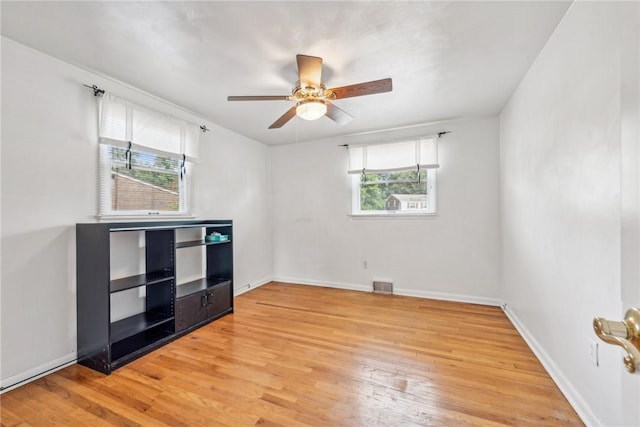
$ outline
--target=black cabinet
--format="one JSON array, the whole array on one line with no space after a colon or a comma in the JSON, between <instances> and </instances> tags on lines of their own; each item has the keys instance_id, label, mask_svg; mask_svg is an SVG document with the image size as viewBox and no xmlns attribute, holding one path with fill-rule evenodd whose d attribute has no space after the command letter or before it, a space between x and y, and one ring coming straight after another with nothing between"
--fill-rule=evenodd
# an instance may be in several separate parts
<instances>
[{"instance_id":1,"label":"black cabinet","mask_svg":"<svg viewBox=\"0 0 640 427\"><path fill-rule=\"evenodd\" d=\"M182 331L204 322L224 315L232 307L232 293L230 280L218 279L213 279L205 279L197 283L193 283L189 285L189 289L181 292L187 294L176 299L176 331Z\"/></svg>"},{"instance_id":2,"label":"black cabinet","mask_svg":"<svg viewBox=\"0 0 640 427\"><path fill-rule=\"evenodd\" d=\"M233 258L231 221L182 221L170 222L76 224L77 263L77 329L78 363L108 374L113 370L197 327L233 311ZM114 268L112 259L119 256L110 245L115 233L136 233L131 240L139 243L131 251L144 250L144 272L112 279ZM206 272L202 278L183 284L176 283L176 273L181 267L176 262L176 250L194 246L206 246ZM176 229L192 228L201 230L202 240L176 243ZM129 306L123 311L119 305L123 299L118 296L130 292L137 305L140 299L143 303L132 312ZM207 241L203 235L218 233L226 238L222 241Z\"/></svg>"},{"instance_id":3,"label":"black cabinet","mask_svg":"<svg viewBox=\"0 0 640 427\"><path fill-rule=\"evenodd\" d=\"M182 331L202 322L207 318L207 302L206 295L203 291L177 299L176 304L176 331Z\"/></svg>"}]
</instances>

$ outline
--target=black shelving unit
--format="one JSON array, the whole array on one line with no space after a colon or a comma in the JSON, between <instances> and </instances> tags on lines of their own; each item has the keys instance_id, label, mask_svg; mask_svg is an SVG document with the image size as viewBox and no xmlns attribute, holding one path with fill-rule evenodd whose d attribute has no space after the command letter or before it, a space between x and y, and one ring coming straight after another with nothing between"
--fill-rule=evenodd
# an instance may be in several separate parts
<instances>
[{"instance_id":1,"label":"black shelving unit","mask_svg":"<svg viewBox=\"0 0 640 427\"><path fill-rule=\"evenodd\" d=\"M113 370L143 355L192 330L233 311L233 270L232 221L175 221L169 222L115 223L76 224L77 266L77 323L78 363L107 374ZM144 232L145 240L145 273L111 280L110 249L112 233L127 232ZM176 279L176 249L206 245L207 277L177 286ZM144 311L116 320L111 318L111 296L116 293L144 287ZM176 230L183 228L200 228L203 234L217 232L227 235L229 240L219 242L195 241L176 243Z\"/></svg>"}]
</instances>

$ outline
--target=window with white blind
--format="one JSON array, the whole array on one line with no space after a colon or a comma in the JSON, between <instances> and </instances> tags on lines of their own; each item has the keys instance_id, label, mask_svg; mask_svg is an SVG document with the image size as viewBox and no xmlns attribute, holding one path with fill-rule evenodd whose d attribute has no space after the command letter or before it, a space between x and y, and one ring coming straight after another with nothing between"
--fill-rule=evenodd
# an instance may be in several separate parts
<instances>
[{"instance_id":1,"label":"window with white blind","mask_svg":"<svg viewBox=\"0 0 640 427\"><path fill-rule=\"evenodd\" d=\"M380 144L362 145L349 145L349 173L352 177L352 215L421 215L434 214L436 210L436 170L439 166L437 152L438 135L415 140Z\"/></svg>"},{"instance_id":2,"label":"window with white blind","mask_svg":"<svg viewBox=\"0 0 640 427\"><path fill-rule=\"evenodd\" d=\"M99 116L100 167L99 171L100 193L99 216L146 216L155 215L186 216L190 214L189 204L190 180L193 164L196 159L199 130L198 126L176 118L142 107L124 99L107 93L98 98Z\"/></svg>"}]
</instances>

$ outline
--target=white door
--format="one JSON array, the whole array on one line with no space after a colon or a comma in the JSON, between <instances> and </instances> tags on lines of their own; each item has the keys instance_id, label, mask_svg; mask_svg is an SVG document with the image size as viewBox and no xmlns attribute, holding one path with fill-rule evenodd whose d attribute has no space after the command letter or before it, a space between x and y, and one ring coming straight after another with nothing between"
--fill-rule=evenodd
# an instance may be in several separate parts
<instances>
[{"instance_id":1,"label":"white door","mask_svg":"<svg viewBox=\"0 0 640 427\"><path fill-rule=\"evenodd\" d=\"M625 25L623 29L621 56L622 65L621 122L621 199L622 203L621 252L621 296L623 311L621 319L627 309L633 307L640 308L640 105L640 5L636 2L629 2L626 6L625 15L632 18L624 19ZM620 368L621 382L621 395L622 421L628 426L640 426L640 373L629 374L621 364Z\"/></svg>"}]
</instances>

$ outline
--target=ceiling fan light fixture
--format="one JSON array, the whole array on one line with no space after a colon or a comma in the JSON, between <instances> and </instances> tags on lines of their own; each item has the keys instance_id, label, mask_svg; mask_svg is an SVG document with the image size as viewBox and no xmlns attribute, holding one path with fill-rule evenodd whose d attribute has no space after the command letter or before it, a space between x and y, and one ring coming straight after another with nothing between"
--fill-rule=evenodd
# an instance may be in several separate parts
<instances>
[{"instance_id":1,"label":"ceiling fan light fixture","mask_svg":"<svg viewBox=\"0 0 640 427\"><path fill-rule=\"evenodd\" d=\"M327 110L327 106L325 102L321 100L308 100L302 101L297 105L296 110L296 115L301 118L307 120L315 120L321 117L326 114Z\"/></svg>"}]
</instances>

